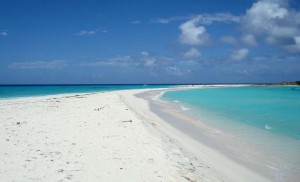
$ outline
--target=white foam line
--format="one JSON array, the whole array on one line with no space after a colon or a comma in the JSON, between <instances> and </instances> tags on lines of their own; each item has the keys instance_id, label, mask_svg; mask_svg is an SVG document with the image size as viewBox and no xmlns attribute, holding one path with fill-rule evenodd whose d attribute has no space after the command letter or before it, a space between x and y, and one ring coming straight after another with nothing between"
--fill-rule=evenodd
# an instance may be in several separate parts
<instances>
[{"instance_id":1,"label":"white foam line","mask_svg":"<svg viewBox=\"0 0 300 182\"><path fill-rule=\"evenodd\" d=\"M152 96L152 100L156 100L157 101L161 99L161 97L166 93L164 92L160 92L160 93L156 95L153 97Z\"/></svg>"},{"instance_id":2,"label":"white foam line","mask_svg":"<svg viewBox=\"0 0 300 182\"><path fill-rule=\"evenodd\" d=\"M191 109L186 107L184 107L186 106L181 106L181 109L184 111Z\"/></svg>"}]
</instances>

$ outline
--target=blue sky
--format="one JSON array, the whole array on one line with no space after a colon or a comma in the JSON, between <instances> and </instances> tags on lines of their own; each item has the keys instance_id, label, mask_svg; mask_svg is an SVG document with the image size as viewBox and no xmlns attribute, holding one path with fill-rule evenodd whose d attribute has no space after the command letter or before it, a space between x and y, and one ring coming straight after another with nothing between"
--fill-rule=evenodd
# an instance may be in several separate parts
<instances>
[{"instance_id":1,"label":"blue sky","mask_svg":"<svg viewBox=\"0 0 300 182\"><path fill-rule=\"evenodd\" d=\"M273 82L300 80L300 3L296 0L240 0L212 0L208 1L190 0L175 0L171 1L161 0L127 0L117 1L83 0L0 0L0 84L21 84L108 83L250 83Z\"/></svg>"}]
</instances>

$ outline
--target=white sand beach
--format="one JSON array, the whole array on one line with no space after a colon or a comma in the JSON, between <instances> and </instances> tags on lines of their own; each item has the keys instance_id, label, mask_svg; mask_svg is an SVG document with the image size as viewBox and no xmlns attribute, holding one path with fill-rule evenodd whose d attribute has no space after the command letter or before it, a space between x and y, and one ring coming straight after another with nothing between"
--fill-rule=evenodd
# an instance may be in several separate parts
<instances>
[{"instance_id":1,"label":"white sand beach","mask_svg":"<svg viewBox=\"0 0 300 182\"><path fill-rule=\"evenodd\" d=\"M115 181L231 181L253 182L268 181L268 179L229 159L222 154L192 139L173 127L149 110L148 102L134 95L148 90L126 90L109 92L73 95L61 95L8 99L0 99L0 181L8 182L13 181Z\"/></svg>"}]
</instances>

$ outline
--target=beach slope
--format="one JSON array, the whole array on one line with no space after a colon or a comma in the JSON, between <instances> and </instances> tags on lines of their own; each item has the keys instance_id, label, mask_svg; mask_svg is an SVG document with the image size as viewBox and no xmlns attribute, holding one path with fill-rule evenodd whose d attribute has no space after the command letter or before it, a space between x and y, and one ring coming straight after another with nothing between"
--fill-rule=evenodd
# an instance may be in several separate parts
<instances>
[{"instance_id":1,"label":"beach slope","mask_svg":"<svg viewBox=\"0 0 300 182\"><path fill-rule=\"evenodd\" d=\"M62 95L8 99L0 99L0 181L128 181L267 181L266 179L239 165L228 159L221 154L191 139L169 125L157 116L151 112L146 101L133 96L147 90L127 90L110 92L73 95Z\"/></svg>"}]
</instances>

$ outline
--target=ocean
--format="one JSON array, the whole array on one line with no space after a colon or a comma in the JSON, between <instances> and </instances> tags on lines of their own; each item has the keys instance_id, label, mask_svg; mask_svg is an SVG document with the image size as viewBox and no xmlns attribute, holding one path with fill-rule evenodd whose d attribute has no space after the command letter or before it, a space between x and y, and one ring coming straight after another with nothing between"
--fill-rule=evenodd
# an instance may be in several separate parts
<instances>
[{"instance_id":1,"label":"ocean","mask_svg":"<svg viewBox=\"0 0 300 182\"><path fill-rule=\"evenodd\" d=\"M130 89L136 89L159 88L165 88L175 86L177 85L167 84L152 84L148 85L138 84L94 84L92 85L0 85L0 99L7 98L25 97L40 96L52 95L59 94L85 93L90 92L99 92L110 91Z\"/></svg>"},{"instance_id":2,"label":"ocean","mask_svg":"<svg viewBox=\"0 0 300 182\"><path fill-rule=\"evenodd\" d=\"M296 181L300 179L300 86L244 86L242 87L216 87L195 89L171 91L164 94L161 99L170 103L178 106L184 114L192 116L194 120L213 128L213 131L206 135L206 140L214 141L215 145L220 145L227 152L230 157L247 165L269 177L274 181Z\"/></svg>"}]
</instances>

